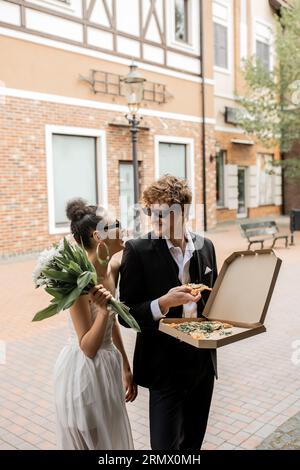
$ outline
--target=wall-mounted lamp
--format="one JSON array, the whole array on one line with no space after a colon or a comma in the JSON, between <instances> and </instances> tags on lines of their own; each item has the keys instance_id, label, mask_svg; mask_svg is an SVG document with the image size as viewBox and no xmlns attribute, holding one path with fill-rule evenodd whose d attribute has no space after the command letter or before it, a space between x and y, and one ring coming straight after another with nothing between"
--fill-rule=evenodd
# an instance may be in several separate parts
<instances>
[{"instance_id":1,"label":"wall-mounted lamp","mask_svg":"<svg viewBox=\"0 0 300 470\"><path fill-rule=\"evenodd\" d=\"M218 141L216 141L215 144L214 149L214 153L210 154L209 161L210 159L210 163L214 163L213 162L217 157L221 151L221 147Z\"/></svg>"}]
</instances>

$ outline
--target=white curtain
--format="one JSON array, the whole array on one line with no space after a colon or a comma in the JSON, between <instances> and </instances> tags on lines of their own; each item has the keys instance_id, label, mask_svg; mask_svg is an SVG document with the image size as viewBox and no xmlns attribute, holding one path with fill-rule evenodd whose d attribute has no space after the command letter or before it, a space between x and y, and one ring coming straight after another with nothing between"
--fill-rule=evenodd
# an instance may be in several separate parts
<instances>
[{"instance_id":1,"label":"white curtain","mask_svg":"<svg viewBox=\"0 0 300 470\"><path fill-rule=\"evenodd\" d=\"M55 222L57 226L68 222L65 211L67 201L76 197L81 197L91 204L97 204L96 177L96 138L67 135L53 134L53 165L54 187Z\"/></svg>"},{"instance_id":2,"label":"white curtain","mask_svg":"<svg viewBox=\"0 0 300 470\"><path fill-rule=\"evenodd\" d=\"M272 168L272 161L273 159L271 155L267 155L260 154L258 157L258 163L259 185L259 205L265 205L274 203L274 179L273 175L269 173Z\"/></svg>"},{"instance_id":3,"label":"white curtain","mask_svg":"<svg viewBox=\"0 0 300 470\"><path fill-rule=\"evenodd\" d=\"M179 177L183 178L187 178L187 173L186 150L186 144L160 143L159 146L159 176L162 176L166 174L170 174Z\"/></svg>"}]
</instances>

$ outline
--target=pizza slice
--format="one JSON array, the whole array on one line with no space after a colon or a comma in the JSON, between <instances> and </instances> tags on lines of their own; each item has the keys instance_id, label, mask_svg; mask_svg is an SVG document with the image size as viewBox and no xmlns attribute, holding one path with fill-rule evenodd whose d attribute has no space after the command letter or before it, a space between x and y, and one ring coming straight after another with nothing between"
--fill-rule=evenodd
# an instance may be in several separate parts
<instances>
[{"instance_id":1,"label":"pizza slice","mask_svg":"<svg viewBox=\"0 0 300 470\"><path fill-rule=\"evenodd\" d=\"M184 285L188 287L191 289L191 294L195 296L202 292L202 291L207 290L211 291L212 289L204 284L198 283L200 284L192 283L188 283Z\"/></svg>"}]
</instances>

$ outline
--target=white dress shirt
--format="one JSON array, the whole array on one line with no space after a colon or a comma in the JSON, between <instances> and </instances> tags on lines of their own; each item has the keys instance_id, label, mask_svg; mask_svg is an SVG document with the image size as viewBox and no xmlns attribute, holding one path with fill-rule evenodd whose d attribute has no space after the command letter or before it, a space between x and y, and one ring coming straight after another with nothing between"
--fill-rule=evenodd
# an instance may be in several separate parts
<instances>
[{"instance_id":1,"label":"white dress shirt","mask_svg":"<svg viewBox=\"0 0 300 470\"><path fill-rule=\"evenodd\" d=\"M186 230L185 235L187 243L186 244L184 254L180 247L174 246L170 239L166 239L167 245L169 249L170 253L175 261L179 269L178 277L181 283L185 284L190 282L190 273L189 275L190 259L192 258L195 248L190 232ZM187 304L183 305L183 317L197 317L197 304L194 302L190 302ZM154 320L159 320L164 317L160 309L159 302L157 298L151 302L150 306L151 310Z\"/></svg>"}]
</instances>

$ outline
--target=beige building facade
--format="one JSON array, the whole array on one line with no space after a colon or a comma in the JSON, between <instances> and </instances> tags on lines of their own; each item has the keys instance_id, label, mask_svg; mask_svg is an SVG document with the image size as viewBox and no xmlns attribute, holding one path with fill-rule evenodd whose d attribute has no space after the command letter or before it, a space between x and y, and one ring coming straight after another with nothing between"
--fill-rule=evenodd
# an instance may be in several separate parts
<instances>
[{"instance_id":1,"label":"beige building facade","mask_svg":"<svg viewBox=\"0 0 300 470\"><path fill-rule=\"evenodd\" d=\"M142 118L138 139L140 189L162 174L169 173L188 178L192 189L195 204L205 204L202 226L212 229L219 220L276 215L281 212L281 174L270 176L265 169L279 156L277 150L263 149L243 133L236 120L236 93L242 94L241 66L243 59L257 53L269 68L274 64L272 37L274 11L269 1L249 0L128 0L22 0L8 1L0 0L0 108L1 222L1 256L10 255L40 250L69 231L64 211L66 200L79 195L91 202L114 207L125 226L129 223L128 206L133 203L133 180L131 135L125 116L128 110L120 78L126 75L133 59L146 81L143 101L139 113ZM195 226L197 214L193 210L191 223Z\"/></svg>"}]
</instances>

